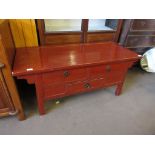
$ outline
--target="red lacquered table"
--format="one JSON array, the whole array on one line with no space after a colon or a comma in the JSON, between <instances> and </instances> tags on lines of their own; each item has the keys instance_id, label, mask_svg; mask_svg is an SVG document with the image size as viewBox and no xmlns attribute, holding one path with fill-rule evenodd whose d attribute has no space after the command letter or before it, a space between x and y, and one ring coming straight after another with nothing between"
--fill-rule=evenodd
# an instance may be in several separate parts
<instances>
[{"instance_id":1,"label":"red lacquered table","mask_svg":"<svg viewBox=\"0 0 155 155\"><path fill-rule=\"evenodd\" d=\"M60 45L56 45L36 47L24 48L17 48L13 69L13 75L19 79L26 79L29 84L35 84L38 103L39 110L40 114L45 114L44 105L44 101L48 99L52 99L67 96L78 93L95 90L96 89L110 86L117 85L115 95L120 95L122 87L128 68L132 66L134 62L135 62L141 58L135 53L118 45L118 44L111 42L107 42L105 43L90 43L82 44Z\"/></svg>"}]
</instances>

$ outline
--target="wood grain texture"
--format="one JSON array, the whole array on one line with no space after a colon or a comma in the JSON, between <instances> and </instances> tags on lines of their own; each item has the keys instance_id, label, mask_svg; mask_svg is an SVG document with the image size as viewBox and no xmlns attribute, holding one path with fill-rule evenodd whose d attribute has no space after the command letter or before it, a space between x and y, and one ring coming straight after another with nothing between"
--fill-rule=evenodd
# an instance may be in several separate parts
<instances>
[{"instance_id":1,"label":"wood grain texture","mask_svg":"<svg viewBox=\"0 0 155 155\"><path fill-rule=\"evenodd\" d=\"M0 117L3 116L9 115L9 111L10 112L15 110L13 105L12 100L10 96L9 92L4 79L3 74L0 68Z\"/></svg>"},{"instance_id":2,"label":"wood grain texture","mask_svg":"<svg viewBox=\"0 0 155 155\"><path fill-rule=\"evenodd\" d=\"M5 81L7 87L11 98L14 106L17 111L19 112L18 115L19 119L22 120L25 118L24 115L23 110L19 96L16 86L16 85L12 76L12 65L14 58L15 53L15 49L11 32L10 31L9 22L8 20L4 20L4 21L0 23L0 60L4 65L2 71Z\"/></svg>"},{"instance_id":3,"label":"wood grain texture","mask_svg":"<svg viewBox=\"0 0 155 155\"><path fill-rule=\"evenodd\" d=\"M10 27L8 21L9 20L3 20L2 22L1 20L0 27L0 38L3 42L2 41L3 46L5 49L4 54L6 55L8 62L10 68L12 68L13 61L14 59L15 52L14 41L13 43ZM1 63L5 64L6 63L1 60ZM2 51L1 54L2 56Z\"/></svg>"},{"instance_id":4,"label":"wood grain texture","mask_svg":"<svg viewBox=\"0 0 155 155\"><path fill-rule=\"evenodd\" d=\"M114 41L115 35L115 33L114 32L110 33L112 32L108 33L105 33L104 32L100 33L87 33L87 41L88 43L95 42L111 41Z\"/></svg>"},{"instance_id":5,"label":"wood grain texture","mask_svg":"<svg viewBox=\"0 0 155 155\"><path fill-rule=\"evenodd\" d=\"M119 39L119 43L125 47L132 49L134 49L137 53L142 54L147 50L150 48L155 46L155 19L128 19L124 20L123 28Z\"/></svg>"},{"instance_id":6,"label":"wood grain texture","mask_svg":"<svg viewBox=\"0 0 155 155\"><path fill-rule=\"evenodd\" d=\"M35 20L33 19L13 19L9 20L11 26L11 30L13 35L13 37L15 44L16 47L27 47L38 46L38 41L36 29Z\"/></svg>"},{"instance_id":7,"label":"wood grain texture","mask_svg":"<svg viewBox=\"0 0 155 155\"><path fill-rule=\"evenodd\" d=\"M46 35L45 39L46 45L50 45L54 44L57 45L55 44L60 44L64 43L62 44L69 43L67 44L76 43L80 43L81 41L81 34L77 33L78 34L63 34L59 35L61 34L57 35L59 34Z\"/></svg>"},{"instance_id":8,"label":"wood grain texture","mask_svg":"<svg viewBox=\"0 0 155 155\"><path fill-rule=\"evenodd\" d=\"M133 21L132 25L130 30L133 31L155 31L155 20L153 19L137 19Z\"/></svg>"},{"instance_id":9,"label":"wood grain texture","mask_svg":"<svg viewBox=\"0 0 155 155\"><path fill-rule=\"evenodd\" d=\"M128 35L126 41L125 46L128 48L132 48L147 47L154 47L155 45L155 35Z\"/></svg>"},{"instance_id":10,"label":"wood grain texture","mask_svg":"<svg viewBox=\"0 0 155 155\"><path fill-rule=\"evenodd\" d=\"M58 98L78 93L90 91L97 89L114 85L118 85L115 94L118 95L121 93L122 88L126 73L129 67L131 67L133 63L140 59L137 54L116 44L112 42L106 42L104 43L86 43L82 44L60 45L56 45L28 48L18 48L16 54L13 70L13 76L15 76L19 79L26 79L30 83L34 83L36 87L36 91L37 95L39 111L40 115L45 114L44 101L48 99Z\"/></svg>"}]
</instances>

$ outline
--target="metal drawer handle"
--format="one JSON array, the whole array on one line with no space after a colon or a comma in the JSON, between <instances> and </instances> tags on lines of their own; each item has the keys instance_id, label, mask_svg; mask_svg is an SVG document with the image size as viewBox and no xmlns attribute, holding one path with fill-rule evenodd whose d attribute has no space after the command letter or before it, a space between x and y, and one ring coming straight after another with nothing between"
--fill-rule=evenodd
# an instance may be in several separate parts
<instances>
[{"instance_id":1,"label":"metal drawer handle","mask_svg":"<svg viewBox=\"0 0 155 155\"><path fill-rule=\"evenodd\" d=\"M70 74L68 71L64 71L64 77L68 77Z\"/></svg>"},{"instance_id":2,"label":"metal drawer handle","mask_svg":"<svg viewBox=\"0 0 155 155\"><path fill-rule=\"evenodd\" d=\"M91 85L89 83L85 83L84 86L84 87L88 89L89 88L91 88Z\"/></svg>"},{"instance_id":3,"label":"metal drawer handle","mask_svg":"<svg viewBox=\"0 0 155 155\"><path fill-rule=\"evenodd\" d=\"M109 72L111 71L111 66L109 65L106 66L106 71Z\"/></svg>"}]
</instances>

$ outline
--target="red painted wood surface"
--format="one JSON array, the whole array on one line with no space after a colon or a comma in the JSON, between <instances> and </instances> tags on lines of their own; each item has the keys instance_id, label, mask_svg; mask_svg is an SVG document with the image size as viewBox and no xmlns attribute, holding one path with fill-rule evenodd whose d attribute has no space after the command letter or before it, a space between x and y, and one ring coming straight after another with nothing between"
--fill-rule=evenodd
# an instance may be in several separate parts
<instances>
[{"instance_id":1,"label":"red painted wood surface","mask_svg":"<svg viewBox=\"0 0 155 155\"><path fill-rule=\"evenodd\" d=\"M125 78L125 75L129 67L131 67L133 63L137 61L139 58L137 54L116 44L112 42L105 43L97 43L66 45L57 45L37 47L25 48L17 48L16 53L13 70L13 75L20 79L26 79L30 84L33 83L36 85L36 89L38 101L38 105L40 114L45 114L44 105L44 101L48 99L57 98L78 93L83 92L89 91L100 88L114 85L118 85L115 94L118 95L121 93L122 86Z\"/></svg>"}]
</instances>

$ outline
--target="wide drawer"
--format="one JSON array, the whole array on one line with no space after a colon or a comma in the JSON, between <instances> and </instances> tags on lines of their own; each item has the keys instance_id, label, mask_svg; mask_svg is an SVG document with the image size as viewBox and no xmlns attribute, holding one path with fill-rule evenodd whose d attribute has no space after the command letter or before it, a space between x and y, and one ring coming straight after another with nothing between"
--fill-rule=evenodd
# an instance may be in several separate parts
<instances>
[{"instance_id":1,"label":"wide drawer","mask_svg":"<svg viewBox=\"0 0 155 155\"><path fill-rule=\"evenodd\" d=\"M46 99L56 97L60 97L64 95L66 91L66 87L65 84L52 84L54 85L44 86L44 96Z\"/></svg>"},{"instance_id":2,"label":"wide drawer","mask_svg":"<svg viewBox=\"0 0 155 155\"><path fill-rule=\"evenodd\" d=\"M104 77L106 73L105 74L105 69L106 65L101 65L97 66L89 67L89 75L90 79L93 79L99 77Z\"/></svg>"},{"instance_id":3,"label":"wide drawer","mask_svg":"<svg viewBox=\"0 0 155 155\"><path fill-rule=\"evenodd\" d=\"M144 36L129 35L127 38L126 45L126 47L130 48L135 47L145 47L154 46L155 44L155 36L146 35Z\"/></svg>"},{"instance_id":4,"label":"wide drawer","mask_svg":"<svg viewBox=\"0 0 155 155\"><path fill-rule=\"evenodd\" d=\"M79 69L72 69L68 70L58 71L53 72L45 73L42 75L43 83L46 85L50 85L56 83L72 82L80 80L84 80L88 78L88 73L86 68L81 68Z\"/></svg>"},{"instance_id":5,"label":"wide drawer","mask_svg":"<svg viewBox=\"0 0 155 155\"><path fill-rule=\"evenodd\" d=\"M126 69L127 71L127 66L128 64L127 63L123 64L125 63L121 63L119 64L113 64L108 66L107 64L106 68L105 85L110 85L118 83L122 81L125 75Z\"/></svg>"},{"instance_id":6,"label":"wide drawer","mask_svg":"<svg viewBox=\"0 0 155 155\"><path fill-rule=\"evenodd\" d=\"M148 19L150 20L146 19L137 19L135 20L134 20L131 28L131 32L133 30L137 31L135 30L140 31L138 30L145 31L154 31L155 29L155 20L153 19Z\"/></svg>"},{"instance_id":7,"label":"wide drawer","mask_svg":"<svg viewBox=\"0 0 155 155\"><path fill-rule=\"evenodd\" d=\"M108 74L113 75L117 74L115 73L119 73L122 72L126 67L126 62L125 64L123 63L117 63L115 64L107 64L103 65L95 66L89 68L89 75L90 79L95 79L93 78L101 77L105 78Z\"/></svg>"},{"instance_id":8,"label":"wide drawer","mask_svg":"<svg viewBox=\"0 0 155 155\"><path fill-rule=\"evenodd\" d=\"M92 42L98 42L113 41L114 39L115 33L111 32L112 33L103 33L105 32L98 34L99 33L94 33L88 32L87 35L87 42L91 43Z\"/></svg>"},{"instance_id":9,"label":"wide drawer","mask_svg":"<svg viewBox=\"0 0 155 155\"><path fill-rule=\"evenodd\" d=\"M104 79L105 78L97 78L97 79L82 81L72 83L67 85L67 94L73 94L81 92L89 91L90 90L99 88L103 87L105 82Z\"/></svg>"}]
</instances>

